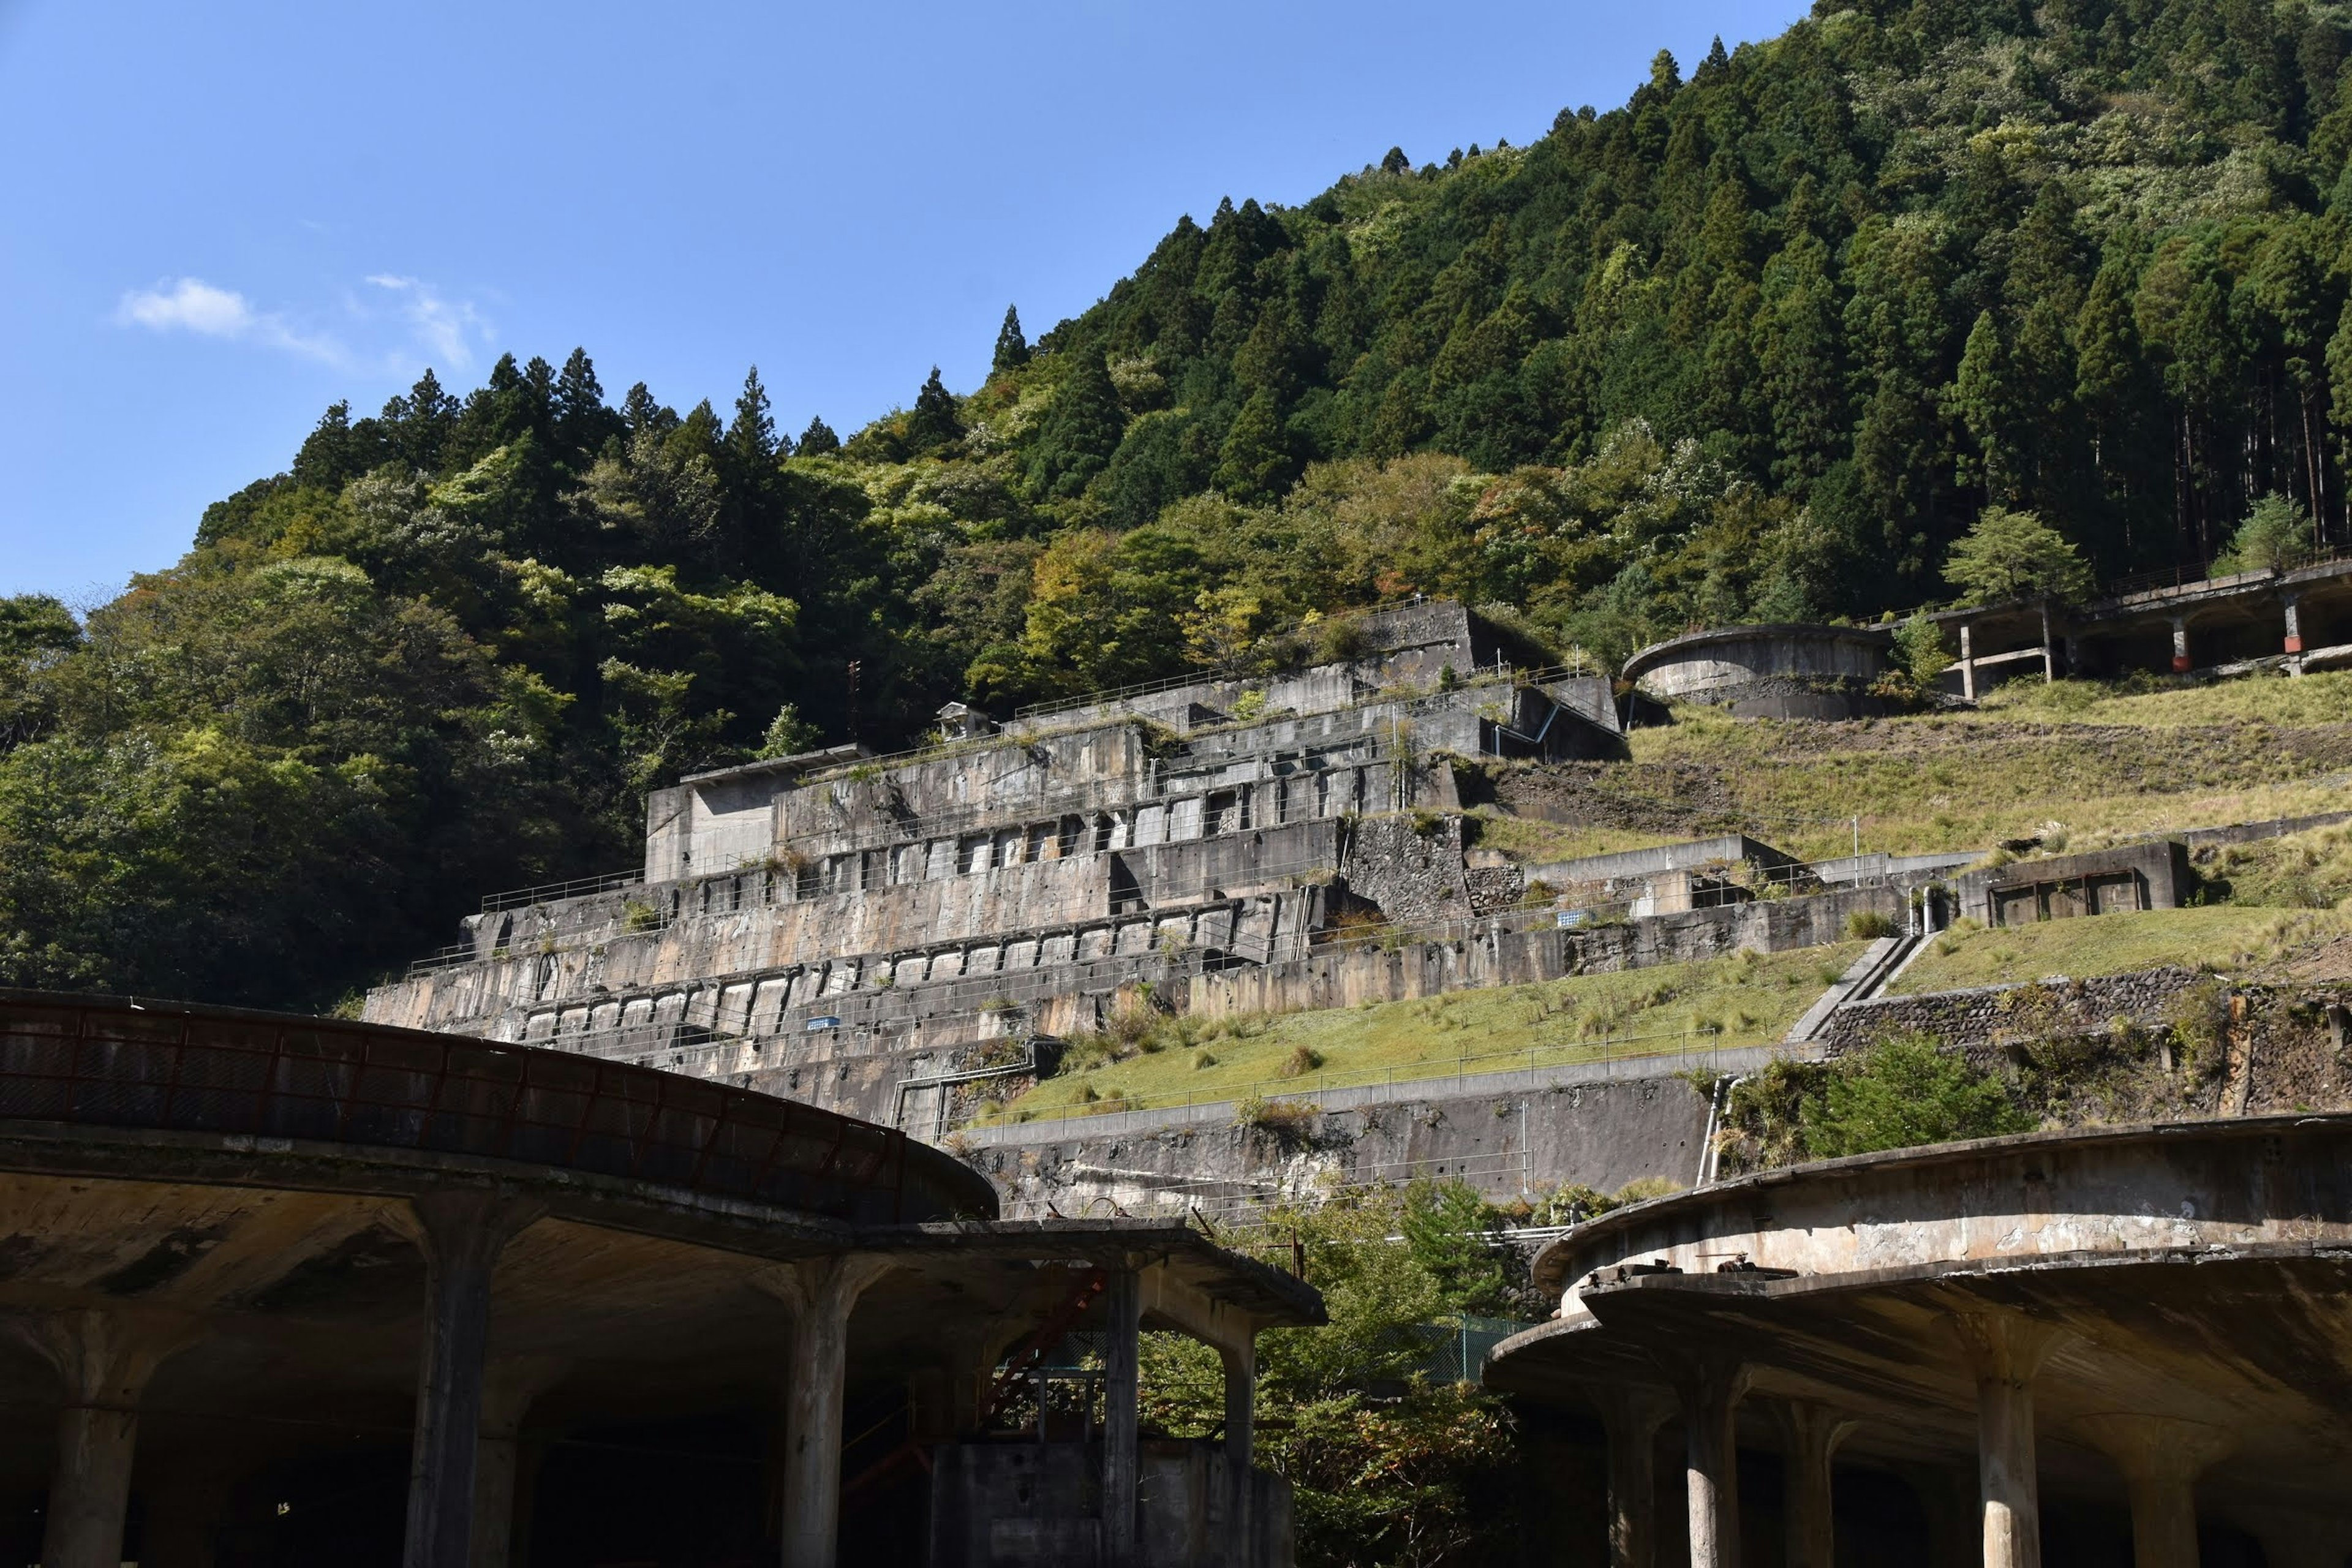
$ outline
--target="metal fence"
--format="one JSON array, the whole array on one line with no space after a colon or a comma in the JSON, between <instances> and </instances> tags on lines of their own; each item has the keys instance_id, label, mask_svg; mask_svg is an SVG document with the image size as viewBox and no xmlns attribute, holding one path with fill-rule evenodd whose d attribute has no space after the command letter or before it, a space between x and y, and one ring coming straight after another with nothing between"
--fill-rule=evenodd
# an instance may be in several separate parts
<instances>
[{"instance_id":1,"label":"metal fence","mask_svg":"<svg viewBox=\"0 0 2352 1568\"><path fill-rule=\"evenodd\" d=\"M877 1223L942 1217L985 1207L984 1181L925 1152L912 1157L903 1134L812 1107L664 1072L591 1058L334 1021L165 1005L0 993L0 1119L305 1141L465 1155L558 1167Z\"/></svg>"}]
</instances>

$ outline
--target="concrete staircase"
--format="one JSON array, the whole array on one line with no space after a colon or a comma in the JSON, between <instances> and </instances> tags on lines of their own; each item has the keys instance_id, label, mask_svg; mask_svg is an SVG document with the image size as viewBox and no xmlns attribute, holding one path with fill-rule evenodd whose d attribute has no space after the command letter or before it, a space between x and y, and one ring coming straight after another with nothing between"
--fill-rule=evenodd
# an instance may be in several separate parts
<instances>
[{"instance_id":1,"label":"concrete staircase","mask_svg":"<svg viewBox=\"0 0 2352 1568\"><path fill-rule=\"evenodd\" d=\"M1877 997L1925 948L1927 936L1914 934L1877 939L1872 942L1842 976L1799 1018L1784 1037L1782 1045L1792 1047L1811 1043L1824 1033L1831 1018L1842 1007Z\"/></svg>"}]
</instances>

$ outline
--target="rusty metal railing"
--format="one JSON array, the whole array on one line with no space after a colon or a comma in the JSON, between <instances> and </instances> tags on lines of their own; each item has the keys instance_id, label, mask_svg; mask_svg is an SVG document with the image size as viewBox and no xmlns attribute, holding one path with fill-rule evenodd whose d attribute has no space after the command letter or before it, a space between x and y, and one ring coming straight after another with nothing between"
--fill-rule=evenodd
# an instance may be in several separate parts
<instances>
[{"instance_id":1,"label":"rusty metal railing","mask_svg":"<svg viewBox=\"0 0 2352 1568\"><path fill-rule=\"evenodd\" d=\"M909 1146L904 1134L805 1104L610 1060L378 1026L173 1004L0 991L0 1119L268 1138L453 1154L551 1166L879 1224L993 1212L983 1178Z\"/></svg>"}]
</instances>

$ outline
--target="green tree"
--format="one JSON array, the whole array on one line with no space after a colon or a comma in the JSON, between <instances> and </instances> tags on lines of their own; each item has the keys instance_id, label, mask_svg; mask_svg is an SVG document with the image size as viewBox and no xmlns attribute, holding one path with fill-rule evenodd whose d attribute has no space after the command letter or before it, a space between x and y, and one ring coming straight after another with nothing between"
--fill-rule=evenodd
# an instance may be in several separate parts
<instances>
[{"instance_id":1,"label":"green tree","mask_svg":"<svg viewBox=\"0 0 2352 1568\"><path fill-rule=\"evenodd\" d=\"M2215 574L2277 569L2308 552L2314 544L2314 529L2310 516L2284 496L2274 492L2259 498L2232 534L2225 550L2210 564Z\"/></svg>"},{"instance_id":2,"label":"green tree","mask_svg":"<svg viewBox=\"0 0 2352 1568\"><path fill-rule=\"evenodd\" d=\"M841 443L836 434L821 417L814 416L795 445L797 455L808 457L830 456L840 451Z\"/></svg>"},{"instance_id":3,"label":"green tree","mask_svg":"<svg viewBox=\"0 0 2352 1568\"><path fill-rule=\"evenodd\" d=\"M1120 445L1127 420L1106 366L1099 353L1081 351L1054 396L1031 450L1027 479L1031 494L1041 499L1076 497L1102 472Z\"/></svg>"},{"instance_id":4,"label":"green tree","mask_svg":"<svg viewBox=\"0 0 2352 1568\"><path fill-rule=\"evenodd\" d=\"M1437 1283L1441 1303L1452 1311L1493 1314L1505 1309L1507 1280L1491 1233L1498 1220L1493 1209L1467 1183L1424 1181L1414 1182L1405 1192L1401 1229L1414 1262Z\"/></svg>"},{"instance_id":5,"label":"green tree","mask_svg":"<svg viewBox=\"0 0 2352 1568\"><path fill-rule=\"evenodd\" d=\"M1986 605L2023 597L2044 595L2073 603L2087 595L2091 585L2090 569L2074 545L2032 513L1995 506L1983 511L1965 537L1953 545L1943 571L1947 582L1962 592L1966 603Z\"/></svg>"},{"instance_id":6,"label":"green tree","mask_svg":"<svg viewBox=\"0 0 2352 1568\"><path fill-rule=\"evenodd\" d=\"M1014 306L1008 305L994 348L992 363L992 377L1000 377L1026 366L1031 357L1031 351Z\"/></svg>"},{"instance_id":7,"label":"green tree","mask_svg":"<svg viewBox=\"0 0 2352 1568\"><path fill-rule=\"evenodd\" d=\"M1245 501L1273 500L1286 489L1297 470L1279 405L1272 389L1261 388L1244 404L1228 431L1220 450L1214 478L1218 488L1232 499Z\"/></svg>"},{"instance_id":8,"label":"green tree","mask_svg":"<svg viewBox=\"0 0 2352 1568\"><path fill-rule=\"evenodd\" d=\"M908 435L911 450L919 454L959 441L964 433L956 400L944 385L936 364L919 392L908 423Z\"/></svg>"},{"instance_id":9,"label":"green tree","mask_svg":"<svg viewBox=\"0 0 2352 1568\"><path fill-rule=\"evenodd\" d=\"M2015 1104L2000 1079L1972 1068L1964 1058L1930 1035L1895 1036L1837 1064L1806 1118L1805 1145L1812 1157L1830 1158L1890 1149L1917 1147L2032 1130L2034 1119Z\"/></svg>"}]
</instances>

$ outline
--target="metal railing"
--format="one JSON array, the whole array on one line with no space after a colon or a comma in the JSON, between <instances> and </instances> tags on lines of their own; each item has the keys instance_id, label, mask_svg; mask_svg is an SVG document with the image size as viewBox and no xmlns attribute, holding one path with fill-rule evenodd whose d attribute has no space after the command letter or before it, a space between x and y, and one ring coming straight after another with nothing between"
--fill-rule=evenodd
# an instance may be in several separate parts
<instances>
[{"instance_id":1,"label":"metal railing","mask_svg":"<svg viewBox=\"0 0 2352 1568\"><path fill-rule=\"evenodd\" d=\"M2242 576L2276 575L2342 561L2352 561L2352 546L2324 545L2305 551L2284 552L2275 566L2253 568L2214 577L2211 563L2182 563L2170 567L2152 569L2113 579L2100 588L2102 599L2115 599Z\"/></svg>"},{"instance_id":2,"label":"metal railing","mask_svg":"<svg viewBox=\"0 0 2352 1568\"><path fill-rule=\"evenodd\" d=\"M644 883L642 869L633 869L599 876L492 893L483 897L480 909L487 912L609 891Z\"/></svg>"},{"instance_id":3,"label":"metal railing","mask_svg":"<svg viewBox=\"0 0 2352 1568\"><path fill-rule=\"evenodd\" d=\"M0 991L0 1119L312 1142L462 1155L550 1166L876 1223L943 1217L981 1209L986 1201L959 1166L911 1170L904 1134L803 1104L611 1060L360 1024L220 1009Z\"/></svg>"}]
</instances>

